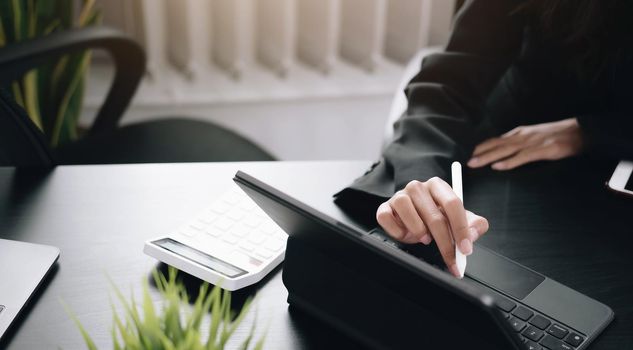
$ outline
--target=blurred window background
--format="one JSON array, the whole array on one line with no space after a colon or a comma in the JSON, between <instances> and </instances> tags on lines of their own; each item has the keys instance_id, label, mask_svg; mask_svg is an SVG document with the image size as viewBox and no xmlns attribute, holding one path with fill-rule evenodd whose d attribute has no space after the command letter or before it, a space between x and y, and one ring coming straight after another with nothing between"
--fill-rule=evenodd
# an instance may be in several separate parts
<instances>
[{"instance_id":1,"label":"blurred window background","mask_svg":"<svg viewBox=\"0 0 633 350\"><path fill-rule=\"evenodd\" d=\"M96 2L103 14L104 25L121 29L138 40L145 47L148 58L148 73L121 123L126 124L164 117L185 116L214 122L241 133L283 160L348 159L374 159L379 152L391 103L404 70L411 57L422 48L444 45L448 37L456 2L452 0L100 0ZM105 54L97 53L89 74L86 108L81 122L89 125L110 84L111 66Z\"/></svg>"}]
</instances>

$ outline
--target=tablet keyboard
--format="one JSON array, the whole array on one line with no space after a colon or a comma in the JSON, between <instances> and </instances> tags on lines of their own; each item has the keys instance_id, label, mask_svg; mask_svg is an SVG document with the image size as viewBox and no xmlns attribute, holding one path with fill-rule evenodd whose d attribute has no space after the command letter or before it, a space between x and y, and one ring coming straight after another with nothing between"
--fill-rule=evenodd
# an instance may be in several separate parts
<instances>
[{"instance_id":1,"label":"tablet keyboard","mask_svg":"<svg viewBox=\"0 0 633 350\"><path fill-rule=\"evenodd\" d=\"M582 345L585 340L585 336L539 313L516 301L495 292L494 296L497 307L502 313L515 331L526 345L528 350L573 350ZM370 237L382 242L390 247L404 251L418 258L443 271L447 270L437 249L431 249L420 244L408 245L393 240L380 229L375 229L369 233Z\"/></svg>"},{"instance_id":2,"label":"tablet keyboard","mask_svg":"<svg viewBox=\"0 0 633 350\"><path fill-rule=\"evenodd\" d=\"M255 283L283 261L286 247L287 234L254 203L240 188L233 184L230 189L197 216L169 234L146 242L144 250L148 255L204 280L230 290L235 290Z\"/></svg>"}]
</instances>

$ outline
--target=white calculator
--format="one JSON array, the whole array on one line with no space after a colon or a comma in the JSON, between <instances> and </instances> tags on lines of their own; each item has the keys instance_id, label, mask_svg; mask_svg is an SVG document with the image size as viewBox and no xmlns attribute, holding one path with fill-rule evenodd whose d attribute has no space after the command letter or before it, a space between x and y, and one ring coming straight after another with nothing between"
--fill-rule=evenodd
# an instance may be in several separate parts
<instances>
[{"instance_id":1,"label":"white calculator","mask_svg":"<svg viewBox=\"0 0 633 350\"><path fill-rule=\"evenodd\" d=\"M219 285L224 289L233 291L258 282L283 261L286 247L287 234L254 203L237 185L232 184L231 188L193 219L167 235L147 241L144 247L144 253L212 284Z\"/></svg>"}]
</instances>

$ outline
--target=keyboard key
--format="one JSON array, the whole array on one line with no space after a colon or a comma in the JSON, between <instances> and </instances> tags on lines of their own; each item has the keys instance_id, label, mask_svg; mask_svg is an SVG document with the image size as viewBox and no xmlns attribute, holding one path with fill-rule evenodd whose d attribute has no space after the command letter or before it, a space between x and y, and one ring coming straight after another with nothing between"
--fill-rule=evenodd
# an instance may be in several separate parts
<instances>
[{"instance_id":1,"label":"keyboard key","mask_svg":"<svg viewBox=\"0 0 633 350\"><path fill-rule=\"evenodd\" d=\"M551 325L551 321L541 315L535 315L529 322L529 323L542 330L544 330Z\"/></svg>"},{"instance_id":2,"label":"keyboard key","mask_svg":"<svg viewBox=\"0 0 633 350\"><path fill-rule=\"evenodd\" d=\"M266 234L271 235L277 231L277 227L273 224L268 222L266 223L264 223L260 228L261 231Z\"/></svg>"},{"instance_id":3,"label":"keyboard key","mask_svg":"<svg viewBox=\"0 0 633 350\"><path fill-rule=\"evenodd\" d=\"M224 217L221 218L215 222L214 226L219 229L223 231L228 231L234 224L234 222Z\"/></svg>"},{"instance_id":4,"label":"keyboard key","mask_svg":"<svg viewBox=\"0 0 633 350\"><path fill-rule=\"evenodd\" d=\"M573 332L572 332L565 338L565 342L569 343L570 344L575 347L579 346L584 340L585 339L581 336Z\"/></svg>"},{"instance_id":5,"label":"keyboard key","mask_svg":"<svg viewBox=\"0 0 633 350\"><path fill-rule=\"evenodd\" d=\"M206 224L210 224L214 221L219 217L218 214L215 213L211 211L207 211L201 215L199 215L201 216L197 219Z\"/></svg>"},{"instance_id":6,"label":"keyboard key","mask_svg":"<svg viewBox=\"0 0 633 350\"><path fill-rule=\"evenodd\" d=\"M252 201L242 201L244 202L240 203L240 208L248 212L252 211L256 208L258 208L258 206Z\"/></svg>"},{"instance_id":7,"label":"keyboard key","mask_svg":"<svg viewBox=\"0 0 633 350\"><path fill-rule=\"evenodd\" d=\"M560 339L562 339L567 335L569 331L565 328L557 324L553 324L548 330L548 334L549 333L556 337Z\"/></svg>"},{"instance_id":8,"label":"keyboard key","mask_svg":"<svg viewBox=\"0 0 633 350\"><path fill-rule=\"evenodd\" d=\"M524 328L526 324L522 321L514 317L512 317L509 321L511 325L516 332L520 332Z\"/></svg>"},{"instance_id":9,"label":"keyboard key","mask_svg":"<svg viewBox=\"0 0 633 350\"><path fill-rule=\"evenodd\" d=\"M224 236L223 237L223 241L224 241L230 244L235 244L239 241L239 237L236 236L232 234L228 234Z\"/></svg>"},{"instance_id":10,"label":"keyboard key","mask_svg":"<svg viewBox=\"0 0 633 350\"><path fill-rule=\"evenodd\" d=\"M269 259L272 257L272 253L264 249L258 248L255 253L256 255L257 256L265 259Z\"/></svg>"},{"instance_id":11,"label":"keyboard key","mask_svg":"<svg viewBox=\"0 0 633 350\"><path fill-rule=\"evenodd\" d=\"M230 206L223 202L217 201L219 202L215 202L209 209L213 212L219 214L224 214L228 212L231 208Z\"/></svg>"},{"instance_id":12,"label":"keyboard key","mask_svg":"<svg viewBox=\"0 0 633 350\"><path fill-rule=\"evenodd\" d=\"M261 244L266 240L266 236L257 232L252 232L249 236L248 238L249 242L250 242L256 245L260 245Z\"/></svg>"},{"instance_id":13,"label":"keyboard key","mask_svg":"<svg viewBox=\"0 0 633 350\"><path fill-rule=\"evenodd\" d=\"M235 221L239 221L243 219L244 218L246 214L242 211L238 209L234 208L226 214L228 218L229 218Z\"/></svg>"},{"instance_id":14,"label":"keyboard key","mask_svg":"<svg viewBox=\"0 0 633 350\"><path fill-rule=\"evenodd\" d=\"M197 235L200 231L190 226L187 226L178 231L183 235L189 237L193 237Z\"/></svg>"},{"instance_id":15,"label":"keyboard key","mask_svg":"<svg viewBox=\"0 0 633 350\"><path fill-rule=\"evenodd\" d=\"M238 224L232 228L230 232L235 235L242 238L248 235L252 230L252 229L242 224Z\"/></svg>"},{"instance_id":16,"label":"keyboard key","mask_svg":"<svg viewBox=\"0 0 633 350\"><path fill-rule=\"evenodd\" d=\"M573 347L559 340L554 337L547 335L540 341L540 344L549 350L573 350Z\"/></svg>"},{"instance_id":17,"label":"keyboard key","mask_svg":"<svg viewBox=\"0 0 633 350\"><path fill-rule=\"evenodd\" d=\"M543 338L544 332L533 326L528 326L522 333L522 335L531 340L536 342L537 341L541 339L542 336Z\"/></svg>"},{"instance_id":18,"label":"keyboard key","mask_svg":"<svg viewBox=\"0 0 633 350\"><path fill-rule=\"evenodd\" d=\"M224 196L224 201L228 204L232 206L233 206L239 203L240 201L240 197L239 193L231 192L233 193L227 193L225 197Z\"/></svg>"},{"instance_id":19,"label":"keyboard key","mask_svg":"<svg viewBox=\"0 0 633 350\"><path fill-rule=\"evenodd\" d=\"M205 232L209 235L213 237L220 237L223 233L224 235L224 231L218 230L218 229L214 227L209 227Z\"/></svg>"},{"instance_id":20,"label":"keyboard key","mask_svg":"<svg viewBox=\"0 0 633 350\"><path fill-rule=\"evenodd\" d=\"M255 248L256 246L246 241L242 241L239 245L239 247L243 250L247 252L252 252Z\"/></svg>"},{"instance_id":21,"label":"keyboard key","mask_svg":"<svg viewBox=\"0 0 633 350\"><path fill-rule=\"evenodd\" d=\"M499 296L495 299L497 307L506 312L510 312L511 311L516 307L516 303L504 297Z\"/></svg>"},{"instance_id":22,"label":"keyboard key","mask_svg":"<svg viewBox=\"0 0 633 350\"><path fill-rule=\"evenodd\" d=\"M256 216L248 216L244 221L244 223L250 227L255 228L259 226L261 224L262 220L262 219Z\"/></svg>"},{"instance_id":23,"label":"keyboard key","mask_svg":"<svg viewBox=\"0 0 633 350\"><path fill-rule=\"evenodd\" d=\"M264 246L267 249L273 252L277 252L282 249L284 244L283 242L276 239L269 239Z\"/></svg>"},{"instance_id":24,"label":"keyboard key","mask_svg":"<svg viewBox=\"0 0 633 350\"><path fill-rule=\"evenodd\" d=\"M205 226L205 224L198 220L195 220L190 223L190 225L191 227L198 230L202 230Z\"/></svg>"},{"instance_id":25,"label":"keyboard key","mask_svg":"<svg viewBox=\"0 0 633 350\"><path fill-rule=\"evenodd\" d=\"M532 311L522 306L519 306L511 313L515 316L524 321L526 321L530 319L534 314Z\"/></svg>"},{"instance_id":26,"label":"keyboard key","mask_svg":"<svg viewBox=\"0 0 633 350\"><path fill-rule=\"evenodd\" d=\"M528 341L524 344L526 344L526 348L529 350L540 350L542 349L541 346L536 343L532 341Z\"/></svg>"}]
</instances>

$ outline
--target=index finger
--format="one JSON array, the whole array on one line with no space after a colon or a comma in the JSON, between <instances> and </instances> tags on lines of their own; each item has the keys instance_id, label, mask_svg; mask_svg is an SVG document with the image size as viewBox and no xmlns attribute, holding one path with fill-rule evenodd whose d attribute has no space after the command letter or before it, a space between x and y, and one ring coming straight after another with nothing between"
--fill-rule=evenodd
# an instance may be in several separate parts
<instances>
[{"instance_id":1,"label":"index finger","mask_svg":"<svg viewBox=\"0 0 633 350\"><path fill-rule=\"evenodd\" d=\"M477 156L496 147L501 144L507 141L503 139L498 137L494 137L486 140L476 146L473 152L473 156Z\"/></svg>"},{"instance_id":2,"label":"index finger","mask_svg":"<svg viewBox=\"0 0 633 350\"><path fill-rule=\"evenodd\" d=\"M468 255L472 254L472 241L470 240L469 229L466 213L462 202L449 185L438 177L437 180L432 179L430 189L431 194L436 203L443 208L448 220L453 235L453 239L455 244L463 254Z\"/></svg>"}]
</instances>

